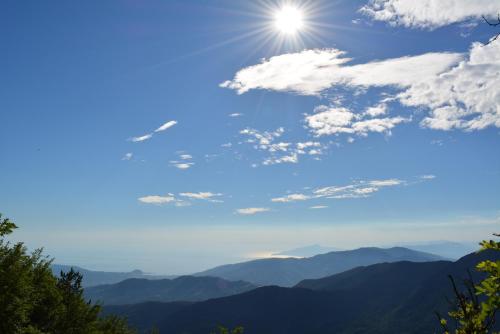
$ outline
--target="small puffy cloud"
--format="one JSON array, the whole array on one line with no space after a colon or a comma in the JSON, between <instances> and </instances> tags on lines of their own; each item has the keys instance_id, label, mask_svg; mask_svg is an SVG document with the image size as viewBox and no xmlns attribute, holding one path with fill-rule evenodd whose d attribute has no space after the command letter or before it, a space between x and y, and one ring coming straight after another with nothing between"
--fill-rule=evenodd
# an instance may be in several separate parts
<instances>
[{"instance_id":1,"label":"small puffy cloud","mask_svg":"<svg viewBox=\"0 0 500 334\"><path fill-rule=\"evenodd\" d=\"M138 198L138 201L148 204L153 204L160 205L168 203L176 202L176 199L173 194L169 194L164 196L155 195L151 195Z\"/></svg>"},{"instance_id":2,"label":"small puffy cloud","mask_svg":"<svg viewBox=\"0 0 500 334\"><path fill-rule=\"evenodd\" d=\"M244 208L238 209L235 211L237 214L244 215L253 215L259 213L270 211L270 209L269 208L257 207L253 207L249 208Z\"/></svg>"},{"instance_id":3,"label":"small puffy cloud","mask_svg":"<svg viewBox=\"0 0 500 334\"><path fill-rule=\"evenodd\" d=\"M283 203L290 202L298 201L302 201L310 199L310 196L309 196L302 194L292 194L285 196L271 199L272 202L279 202Z\"/></svg>"},{"instance_id":4,"label":"small puffy cloud","mask_svg":"<svg viewBox=\"0 0 500 334\"><path fill-rule=\"evenodd\" d=\"M308 208L311 209L316 210L319 209L325 209L329 207L327 206L322 205L318 205L316 206L312 206Z\"/></svg>"},{"instance_id":5,"label":"small puffy cloud","mask_svg":"<svg viewBox=\"0 0 500 334\"><path fill-rule=\"evenodd\" d=\"M315 108L313 115L306 115L305 120L307 126L315 136L347 134L353 134L365 136L370 132L385 133L390 134L392 129L398 124L409 121L410 119L397 116L398 117L375 118L363 119L364 115L357 115L346 108L334 106L330 107L322 105Z\"/></svg>"},{"instance_id":6,"label":"small puffy cloud","mask_svg":"<svg viewBox=\"0 0 500 334\"><path fill-rule=\"evenodd\" d=\"M233 113L228 115L230 117L236 118L234 117L240 117L244 115L241 113Z\"/></svg>"},{"instance_id":7,"label":"small puffy cloud","mask_svg":"<svg viewBox=\"0 0 500 334\"><path fill-rule=\"evenodd\" d=\"M387 114L387 106L385 103L381 103L374 106L368 107L365 112L365 116L366 115L373 117L374 117Z\"/></svg>"},{"instance_id":8,"label":"small puffy cloud","mask_svg":"<svg viewBox=\"0 0 500 334\"><path fill-rule=\"evenodd\" d=\"M127 161L132 159L133 155L133 153L129 152L130 153L126 153L122 158L122 160L126 160Z\"/></svg>"},{"instance_id":9,"label":"small puffy cloud","mask_svg":"<svg viewBox=\"0 0 500 334\"><path fill-rule=\"evenodd\" d=\"M180 159L185 160L189 160L193 158L190 154L182 154L178 157L180 157Z\"/></svg>"},{"instance_id":10,"label":"small puffy cloud","mask_svg":"<svg viewBox=\"0 0 500 334\"><path fill-rule=\"evenodd\" d=\"M172 127L178 123L177 121L168 121L154 131L155 132L159 132L164 131Z\"/></svg>"},{"instance_id":11,"label":"small puffy cloud","mask_svg":"<svg viewBox=\"0 0 500 334\"><path fill-rule=\"evenodd\" d=\"M279 142L275 140L284 134L284 128L280 127L274 131L266 131L262 132L255 129L247 128L240 131L240 134L250 137L245 142L253 145L253 149L266 152L270 155L261 162L264 166L286 163L298 163L300 155L321 155L328 145L315 141L300 142L294 143L281 141Z\"/></svg>"},{"instance_id":12,"label":"small puffy cloud","mask_svg":"<svg viewBox=\"0 0 500 334\"><path fill-rule=\"evenodd\" d=\"M267 166L268 165L280 164L285 163L298 163L298 154L294 152L288 155L284 155L277 157L271 157L264 160L262 164Z\"/></svg>"},{"instance_id":13,"label":"small puffy cloud","mask_svg":"<svg viewBox=\"0 0 500 334\"><path fill-rule=\"evenodd\" d=\"M371 0L369 3L361 8L360 12L378 21L384 21L394 26L398 25L408 27L433 29L455 23L461 22L470 19L479 18L483 15L487 16L494 15L500 11L500 2L492 0L417 0Z\"/></svg>"},{"instance_id":14,"label":"small puffy cloud","mask_svg":"<svg viewBox=\"0 0 500 334\"><path fill-rule=\"evenodd\" d=\"M144 136L132 137L130 140L133 142L140 142L148 140L151 138L152 138L153 134L149 133L150 134L142 135Z\"/></svg>"}]
</instances>

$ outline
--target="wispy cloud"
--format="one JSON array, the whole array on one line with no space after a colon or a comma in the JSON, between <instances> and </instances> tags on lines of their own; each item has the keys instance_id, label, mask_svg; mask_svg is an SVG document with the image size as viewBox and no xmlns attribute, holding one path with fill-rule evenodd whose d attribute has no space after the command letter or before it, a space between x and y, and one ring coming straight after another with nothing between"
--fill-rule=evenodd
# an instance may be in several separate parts
<instances>
[{"instance_id":1,"label":"wispy cloud","mask_svg":"<svg viewBox=\"0 0 500 334\"><path fill-rule=\"evenodd\" d=\"M446 1L440 0L371 0L369 3L361 8L360 12L378 21L384 21L394 26L401 25L401 26L432 29L467 20L473 18L479 18L483 15L487 16L492 15L496 15L500 10L500 5L498 1L490 0L450 0Z\"/></svg>"},{"instance_id":2,"label":"wispy cloud","mask_svg":"<svg viewBox=\"0 0 500 334\"><path fill-rule=\"evenodd\" d=\"M163 204L176 202L176 199L173 194L169 194L164 196L156 195L150 195L138 198L138 202L139 201L143 203L150 204L162 205Z\"/></svg>"},{"instance_id":3,"label":"wispy cloud","mask_svg":"<svg viewBox=\"0 0 500 334\"><path fill-rule=\"evenodd\" d=\"M238 71L233 79L222 83L221 87L233 89L242 94L254 89L266 89L278 91L293 92L304 95L316 95L335 85L354 87L377 87L388 86L407 87L417 82L420 83L443 72L461 59L462 55L458 53L429 53L421 55L395 58L354 65L347 65L353 59L345 57L345 52L337 49L313 49L294 53L280 55L265 59L259 64L248 67Z\"/></svg>"},{"instance_id":4,"label":"wispy cloud","mask_svg":"<svg viewBox=\"0 0 500 334\"><path fill-rule=\"evenodd\" d=\"M135 142L142 142L151 139L155 133L164 131L177 124L177 121L169 121L167 122L155 130L154 131L154 132L146 134L142 136L133 137L129 139L130 141Z\"/></svg>"},{"instance_id":5,"label":"wispy cloud","mask_svg":"<svg viewBox=\"0 0 500 334\"><path fill-rule=\"evenodd\" d=\"M190 168L195 164L192 162L184 162L174 161L170 161L170 165L178 169L185 170Z\"/></svg>"},{"instance_id":6,"label":"wispy cloud","mask_svg":"<svg viewBox=\"0 0 500 334\"><path fill-rule=\"evenodd\" d=\"M244 115L241 113L233 113L228 115L230 117L236 118L234 117L240 117Z\"/></svg>"},{"instance_id":7,"label":"wispy cloud","mask_svg":"<svg viewBox=\"0 0 500 334\"><path fill-rule=\"evenodd\" d=\"M328 206L322 205L318 205L316 206L312 206L308 208L311 209L316 210L319 209L324 209L328 208Z\"/></svg>"},{"instance_id":8,"label":"wispy cloud","mask_svg":"<svg viewBox=\"0 0 500 334\"><path fill-rule=\"evenodd\" d=\"M151 138L152 138L153 134L150 133L142 136L134 137L130 138L131 141L134 142L140 142L148 140Z\"/></svg>"},{"instance_id":9,"label":"wispy cloud","mask_svg":"<svg viewBox=\"0 0 500 334\"><path fill-rule=\"evenodd\" d=\"M297 201L302 201L310 199L312 197L302 194L292 194L285 196L271 199L272 202L281 202L283 203Z\"/></svg>"},{"instance_id":10,"label":"wispy cloud","mask_svg":"<svg viewBox=\"0 0 500 334\"><path fill-rule=\"evenodd\" d=\"M281 197L272 198L270 202L285 203L312 200L321 198L336 199L349 199L366 198L372 196L385 188L400 186L409 186L417 183L434 179L435 175L423 175L410 180L403 180L395 178L388 179L366 180L358 180L346 185L338 185L322 187L314 189L308 188L306 193L297 193L291 194ZM310 207L313 208L323 208L320 206Z\"/></svg>"},{"instance_id":11,"label":"wispy cloud","mask_svg":"<svg viewBox=\"0 0 500 334\"><path fill-rule=\"evenodd\" d=\"M222 196L222 194L221 193L203 192L191 193L193 192L184 192L186 193L181 193L179 194L180 196L192 199L201 200L205 200L207 201L220 203L224 201L221 200L216 198Z\"/></svg>"},{"instance_id":12,"label":"wispy cloud","mask_svg":"<svg viewBox=\"0 0 500 334\"><path fill-rule=\"evenodd\" d=\"M259 207L253 207L249 208L244 208L238 209L235 211L237 214L244 215L253 215L259 213L270 211L270 209L269 208Z\"/></svg>"},{"instance_id":13,"label":"wispy cloud","mask_svg":"<svg viewBox=\"0 0 500 334\"><path fill-rule=\"evenodd\" d=\"M172 127L178 123L177 121L169 121L167 122L155 130L154 132L159 132L164 131Z\"/></svg>"},{"instance_id":14,"label":"wispy cloud","mask_svg":"<svg viewBox=\"0 0 500 334\"><path fill-rule=\"evenodd\" d=\"M165 195L150 195L138 198L138 201L147 204L153 204L157 205L172 204L179 207L187 206L191 205L191 200L203 200L208 201L214 203L219 203L224 202L217 198L223 195L221 193L203 192L182 192L176 195L172 193L169 193ZM181 200L179 197L185 198Z\"/></svg>"},{"instance_id":15,"label":"wispy cloud","mask_svg":"<svg viewBox=\"0 0 500 334\"><path fill-rule=\"evenodd\" d=\"M185 153L185 151L179 151L175 153L177 153L178 157L179 160L171 160L169 165L178 169L185 170L190 168L196 164L192 161L193 157L192 155Z\"/></svg>"},{"instance_id":16,"label":"wispy cloud","mask_svg":"<svg viewBox=\"0 0 500 334\"><path fill-rule=\"evenodd\" d=\"M122 158L122 160L126 160L127 161L132 159L133 155L133 153L129 152L130 153L126 153Z\"/></svg>"}]
</instances>

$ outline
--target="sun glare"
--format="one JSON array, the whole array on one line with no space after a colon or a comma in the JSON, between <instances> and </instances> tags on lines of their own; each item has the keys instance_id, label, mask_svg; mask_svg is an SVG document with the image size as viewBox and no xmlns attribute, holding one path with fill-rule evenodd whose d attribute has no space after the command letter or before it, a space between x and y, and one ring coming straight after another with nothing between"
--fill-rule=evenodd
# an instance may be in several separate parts
<instances>
[{"instance_id":1,"label":"sun glare","mask_svg":"<svg viewBox=\"0 0 500 334\"><path fill-rule=\"evenodd\" d=\"M302 12L298 9L289 5L278 10L275 15L275 25L277 29L281 32L285 34L292 35L298 32L304 25Z\"/></svg>"}]
</instances>

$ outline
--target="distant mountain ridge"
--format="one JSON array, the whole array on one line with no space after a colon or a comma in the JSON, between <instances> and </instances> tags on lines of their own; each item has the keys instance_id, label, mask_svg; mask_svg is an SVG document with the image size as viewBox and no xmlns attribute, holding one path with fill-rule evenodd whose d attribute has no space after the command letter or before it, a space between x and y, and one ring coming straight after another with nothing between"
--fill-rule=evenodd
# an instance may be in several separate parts
<instances>
[{"instance_id":1,"label":"distant mountain ridge","mask_svg":"<svg viewBox=\"0 0 500 334\"><path fill-rule=\"evenodd\" d=\"M173 279L161 279L157 280L139 279L135 278L131 279L127 279L118 283L106 285L102 285L86 288L84 292L86 298L96 302L115 305L122 304L131 304L152 301L160 302L183 301L199 301L228 296L245 292L257 287L247 282L239 281L233 282L214 277L181 276Z\"/></svg>"},{"instance_id":2,"label":"distant mountain ridge","mask_svg":"<svg viewBox=\"0 0 500 334\"><path fill-rule=\"evenodd\" d=\"M494 252L487 251L466 256L455 262L443 261L415 263L407 261L377 264L353 269L345 272L320 279L302 281L294 288L285 288L273 286L258 288L242 294L195 303L182 305L169 303L157 305L147 304L138 304L121 307L105 308L106 312L130 317L131 323L143 329L155 324L162 333L179 334L205 334L210 332L220 324L230 327L243 325L246 334L260 334L264 333L283 334L342 334L369 333L373 334L400 333L414 334L440 332L440 326L433 311L440 311L443 315L449 308L446 297L452 298L453 294L447 275L452 274L458 282L467 276L467 270L471 269L475 281L482 276L473 269L478 262L485 259L500 260L500 256ZM167 311L157 317L150 317L161 307ZM500 322L496 321L497 331Z\"/></svg>"},{"instance_id":3,"label":"distant mountain ridge","mask_svg":"<svg viewBox=\"0 0 500 334\"><path fill-rule=\"evenodd\" d=\"M305 279L321 278L351 269L355 267L385 262L407 261L420 262L444 260L440 256L399 247L387 248L366 247L353 250L332 252L318 255L308 258L273 258L256 260L234 264L224 265L195 274L197 276L212 276L219 277L232 281L243 280L259 286L274 285L290 287Z\"/></svg>"},{"instance_id":4,"label":"distant mountain ridge","mask_svg":"<svg viewBox=\"0 0 500 334\"><path fill-rule=\"evenodd\" d=\"M478 243L469 242L469 243L462 242L442 241L434 241L432 242L426 242L410 244L404 244L400 245L400 246L419 251L427 252L441 256L445 258L456 260L479 249Z\"/></svg>"},{"instance_id":5,"label":"distant mountain ridge","mask_svg":"<svg viewBox=\"0 0 500 334\"><path fill-rule=\"evenodd\" d=\"M171 278L175 276L166 276L152 275L145 273L140 270L136 270L129 272L115 272L95 271L87 269L77 266L70 265L52 264L51 268L54 275L59 276L61 271L66 272L72 268L76 271L80 272L83 276L82 286L88 287L105 284L110 284L117 283L126 279L133 278L160 279L165 278Z\"/></svg>"},{"instance_id":6,"label":"distant mountain ridge","mask_svg":"<svg viewBox=\"0 0 500 334\"><path fill-rule=\"evenodd\" d=\"M309 257L334 251L340 251L343 249L332 247L327 247L317 244L306 246L292 249L271 254L274 256L280 256L301 257Z\"/></svg>"}]
</instances>

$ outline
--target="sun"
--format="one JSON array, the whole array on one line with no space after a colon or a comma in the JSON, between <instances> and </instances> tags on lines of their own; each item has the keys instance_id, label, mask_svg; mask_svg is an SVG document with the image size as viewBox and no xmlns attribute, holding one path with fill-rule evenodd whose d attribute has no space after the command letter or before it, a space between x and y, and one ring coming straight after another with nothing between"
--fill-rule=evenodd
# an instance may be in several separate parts
<instances>
[{"instance_id":1,"label":"sun","mask_svg":"<svg viewBox=\"0 0 500 334\"><path fill-rule=\"evenodd\" d=\"M294 35L302 29L304 25L303 14L298 8L290 6L284 6L278 10L275 14L274 21L276 29L282 33L289 35Z\"/></svg>"}]
</instances>

